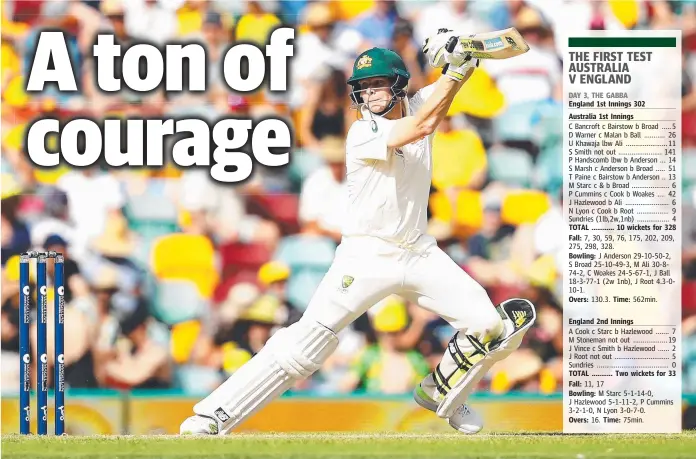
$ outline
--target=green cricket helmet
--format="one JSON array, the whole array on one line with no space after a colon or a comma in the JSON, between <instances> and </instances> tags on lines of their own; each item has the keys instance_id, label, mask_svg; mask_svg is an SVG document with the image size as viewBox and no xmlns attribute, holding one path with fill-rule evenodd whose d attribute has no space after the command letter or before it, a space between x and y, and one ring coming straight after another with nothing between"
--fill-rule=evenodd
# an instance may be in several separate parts
<instances>
[{"instance_id":1,"label":"green cricket helmet","mask_svg":"<svg viewBox=\"0 0 696 459\"><path fill-rule=\"evenodd\" d=\"M354 64L351 77L347 80L347 84L351 86L352 90L350 96L353 103L359 106L363 104L360 94L361 91L359 82L364 79L378 77L385 77L392 81L392 99L388 107L382 112L376 115L380 115L384 114L391 110L397 101L406 97L406 87L410 78L410 74L408 71L404 62L398 54L391 50L383 48L372 48L359 55Z\"/></svg>"}]
</instances>

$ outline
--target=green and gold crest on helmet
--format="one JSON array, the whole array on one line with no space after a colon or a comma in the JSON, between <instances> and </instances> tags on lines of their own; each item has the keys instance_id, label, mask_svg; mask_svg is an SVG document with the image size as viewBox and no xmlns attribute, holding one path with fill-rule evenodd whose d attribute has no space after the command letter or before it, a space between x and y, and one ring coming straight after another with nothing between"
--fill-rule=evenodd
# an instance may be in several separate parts
<instances>
[{"instance_id":1,"label":"green and gold crest on helmet","mask_svg":"<svg viewBox=\"0 0 696 459\"><path fill-rule=\"evenodd\" d=\"M384 77L392 79L400 77L408 81L410 75L404 62L398 54L388 49L380 48L373 48L364 52L357 58L353 67L353 72L347 83L351 85L363 79L377 77Z\"/></svg>"},{"instance_id":2,"label":"green and gold crest on helmet","mask_svg":"<svg viewBox=\"0 0 696 459\"><path fill-rule=\"evenodd\" d=\"M363 55L361 58L356 61L356 69L359 70L371 67L372 63L372 58L368 55Z\"/></svg>"}]
</instances>

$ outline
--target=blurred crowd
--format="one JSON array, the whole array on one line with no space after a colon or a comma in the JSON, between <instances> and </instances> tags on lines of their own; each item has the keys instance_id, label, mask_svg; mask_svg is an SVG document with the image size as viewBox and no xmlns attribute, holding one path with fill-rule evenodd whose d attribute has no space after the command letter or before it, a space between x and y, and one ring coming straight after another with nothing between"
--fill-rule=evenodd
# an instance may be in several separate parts
<instances>
[{"instance_id":1,"label":"blurred crowd","mask_svg":"<svg viewBox=\"0 0 696 459\"><path fill-rule=\"evenodd\" d=\"M492 1L122 0L2 1L2 387L14 393L18 387L18 255L30 249L62 251L65 255L66 377L69 388L175 388L191 393L209 392L258 352L276 329L297 321L330 264L339 239L343 215L345 134L357 113L351 111L346 81L355 56L371 46L390 47L402 56L412 76L408 89L411 94L440 76L427 65L420 49L424 38L441 27L473 33L515 26L532 46L528 54L506 61L485 61L461 91L435 136L429 230L458 264L488 289L494 304L512 296L523 296L535 302L539 318L521 351L492 369L481 388L500 394L512 390L551 393L562 389L562 232L562 78L561 34L579 30L683 29L683 274L684 392L696 392L696 53L696 1L574 1L556 2L512 0ZM257 168L251 179L238 187L213 182L206 169L108 169L101 165L80 169L31 167L23 140L28 123L39 116L105 118L139 116L216 118L221 116L282 117L293 123L295 143L288 168ZM395 296L384 299L340 335L340 346L323 369L295 389L315 393L407 394L437 363L454 330L443 320ZM210 90L204 94L102 93L94 85L94 63L89 54L95 33L110 30L121 44L142 40L159 44L172 40L198 40L207 46L210 66ZM230 93L216 70L226 48L237 42L264 43L279 24L297 28L289 92L280 95L263 89L251 94ZM23 90L38 30L48 28L64 30L80 84L78 92L26 94ZM51 317L53 269L49 262L49 313ZM49 320L49 361L52 366L52 326ZM35 300L35 274L32 267L32 296Z\"/></svg>"}]
</instances>

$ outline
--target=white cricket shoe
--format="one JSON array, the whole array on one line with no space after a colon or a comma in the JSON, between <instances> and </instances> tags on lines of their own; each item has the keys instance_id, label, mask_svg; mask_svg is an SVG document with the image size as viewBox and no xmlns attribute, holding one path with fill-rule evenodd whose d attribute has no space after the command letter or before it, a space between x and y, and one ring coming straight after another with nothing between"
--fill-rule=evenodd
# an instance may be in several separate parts
<instances>
[{"instance_id":1,"label":"white cricket shoe","mask_svg":"<svg viewBox=\"0 0 696 459\"><path fill-rule=\"evenodd\" d=\"M479 414L465 403L455 410L454 414L447 420L450 426L461 433L470 434L477 434L483 427L483 419ZM414 390L413 395L416 402L422 407L433 412L437 412L438 404L423 391L419 384Z\"/></svg>"},{"instance_id":2,"label":"white cricket shoe","mask_svg":"<svg viewBox=\"0 0 696 459\"><path fill-rule=\"evenodd\" d=\"M186 419L180 426L180 435L217 435L219 431L218 423L213 419L205 416L195 415Z\"/></svg>"}]
</instances>

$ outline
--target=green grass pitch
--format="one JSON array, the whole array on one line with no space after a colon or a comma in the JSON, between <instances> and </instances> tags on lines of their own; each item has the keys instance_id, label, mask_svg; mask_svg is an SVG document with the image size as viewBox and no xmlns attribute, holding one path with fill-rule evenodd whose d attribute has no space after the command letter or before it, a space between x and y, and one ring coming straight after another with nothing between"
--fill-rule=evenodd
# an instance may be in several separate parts
<instances>
[{"instance_id":1,"label":"green grass pitch","mask_svg":"<svg viewBox=\"0 0 696 459\"><path fill-rule=\"evenodd\" d=\"M589 459L594 458L696 458L696 432L660 435L566 435L529 432L510 434L482 434L470 436L457 434L339 433L305 434L235 434L221 437L136 436L46 437L10 435L2 437L2 458L73 458L78 459L95 458L279 458L314 459L337 458L555 458Z\"/></svg>"}]
</instances>

